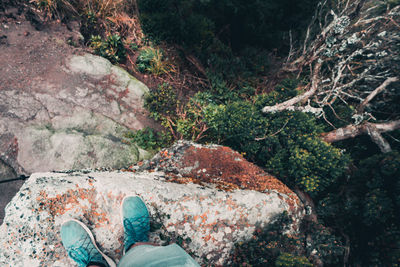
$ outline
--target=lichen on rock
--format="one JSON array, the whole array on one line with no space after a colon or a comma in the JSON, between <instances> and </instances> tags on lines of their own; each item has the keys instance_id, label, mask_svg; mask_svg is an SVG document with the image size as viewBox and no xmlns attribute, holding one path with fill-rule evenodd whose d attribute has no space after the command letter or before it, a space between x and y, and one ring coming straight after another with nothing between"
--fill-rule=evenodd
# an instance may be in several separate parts
<instances>
[{"instance_id":1,"label":"lichen on rock","mask_svg":"<svg viewBox=\"0 0 400 267\"><path fill-rule=\"evenodd\" d=\"M180 142L168 150L162 151L151 160L133 168L129 171L99 172L93 171L58 173L37 173L32 175L7 207L4 222L0 227L0 266L64 266L73 264L61 244L59 233L62 222L72 218L81 220L92 230L100 248L117 261L122 256L123 246L123 231L119 209L122 199L128 195L138 195L146 202L150 212L152 229L150 235L150 241L162 244L177 242L201 263L220 265L227 263L235 242L250 239L256 227L263 227L273 222L275 216L287 211L294 220L293 230L295 230L303 213L303 209L295 194L278 181L242 158L240 154L225 147L217 146L203 146L187 142ZM212 160L221 165L208 165ZM205 155L209 155L209 159L205 162ZM173 150L175 155L169 155ZM225 166L220 161L226 161ZM186 179L184 183L178 180Z\"/></svg>"}]
</instances>

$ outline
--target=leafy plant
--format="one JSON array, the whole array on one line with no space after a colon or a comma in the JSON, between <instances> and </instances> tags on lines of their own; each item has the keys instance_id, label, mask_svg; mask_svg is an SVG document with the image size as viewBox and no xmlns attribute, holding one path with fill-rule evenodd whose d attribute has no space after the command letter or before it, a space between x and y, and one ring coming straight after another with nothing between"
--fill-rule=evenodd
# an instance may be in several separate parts
<instances>
[{"instance_id":1,"label":"leafy plant","mask_svg":"<svg viewBox=\"0 0 400 267\"><path fill-rule=\"evenodd\" d=\"M150 47L148 47L141 50L139 55L136 61L137 67L140 72L147 72L151 73L155 75L159 75L167 73L173 70L173 66L166 60L164 58L163 53L161 49Z\"/></svg>"},{"instance_id":2,"label":"leafy plant","mask_svg":"<svg viewBox=\"0 0 400 267\"><path fill-rule=\"evenodd\" d=\"M238 101L223 105L210 104L204 110L204 120L209 128L208 135L210 139L221 144L227 145L238 151L246 153L247 158L265 167L271 172L289 184L298 186L307 192L314 194L318 194L327 188L341 176L345 170L348 163L348 157L338 149L329 144L322 141L319 137L322 128L317 123L314 117L301 112L282 112L274 114L262 115L260 102L269 101L269 97L276 98L275 94L268 96L259 96L265 100L256 99L255 104L244 101Z\"/></svg>"},{"instance_id":3,"label":"leafy plant","mask_svg":"<svg viewBox=\"0 0 400 267\"><path fill-rule=\"evenodd\" d=\"M158 88L150 92L145 98L145 108L151 112L151 116L157 120L161 119L161 116L175 116L177 111L178 106L180 103L178 100L174 90L171 86L166 83L158 86Z\"/></svg>"},{"instance_id":4,"label":"leafy plant","mask_svg":"<svg viewBox=\"0 0 400 267\"><path fill-rule=\"evenodd\" d=\"M267 168L272 172L276 174L280 177L293 182L305 191L314 195L319 192L323 191L336 181L343 173L348 163L348 157L342 154L340 150L321 140L318 137L310 135L288 140L286 149L279 152L266 163Z\"/></svg>"},{"instance_id":5,"label":"leafy plant","mask_svg":"<svg viewBox=\"0 0 400 267\"><path fill-rule=\"evenodd\" d=\"M292 221L286 212L276 216L276 217L273 223L264 228L256 228L252 237L248 240L240 241L236 243L231 255L232 266L299 266L297 265L281 265L291 261L304 262L310 266L309 261L304 257L305 253L303 246L304 238L301 236L290 235L286 233L290 228Z\"/></svg>"},{"instance_id":6,"label":"leafy plant","mask_svg":"<svg viewBox=\"0 0 400 267\"><path fill-rule=\"evenodd\" d=\"M175 140L184 139L188 139L198 141L204 137L204 134L208 128L203 120L203 109L202 100L198 99L195 97L185 104L181 103L177 98L173 88L167 84L163 84L149 94L145 99L145 107L150 111L153 118L161 122L164 127L170 131Z\"/></svg>"},{"instance_id":7,"label":"leafy plant","mask_svg":"<svg viewBox=\"0 0 400 267\"><path fill-rule=\"evenodd\" d=\"M347 179L341 181L331 188L331 192L318 201L318 213L320 217L327 225L344 233L349 241L349 248L352 252L349 259L350 265L358 266L396 266L400 260L400 229L398 223L400 216L400 183L398 177L400 177L400 154L397 150L389 153L374 155L355 163L353 167L354 171Z\"/></svg>"},{"instance_id":8,"label":"leafy plant","mask_svg":"<svg viewBox=\"0 0 400 267\"><path fill-rule=\"evenodd\" d=\"M105 39L102 39L99 35L91 37L90 42L90 46L94 51L98 55L99 55L108 59L113 63L120 63L126 61L126 51L123 43L120 36L115 34L109 36Z\"/></svg>"},{"instance_id":9,"label":"leafy plant","mask_svg":"<svg viewBox=\"0 0 400 267\"><path fill-rule=\"evenodd\" d=\"M129 48L133 50L134 51L140 50L139 49L139 45L136 43L132 42L131 44L130 42Z\"/></svg>"},{"instance_id":10,"label":"leafy plant","mask_svg":"<svg viewBox=\"0 0 400 267\"><path fill-rule=\"evenodd\" d=\"M280 254L275 262L275 266L278 267L311 267L313 266L307 258L303 256L298 256L288 253L283 253L281 254Z\"/></svg>"},{"instance_id":11,"label":"leafy plant","mask_svg":"<svg viewBox=\"0 0 400 267\"><path fill-rule=\"evenodd\" d=\"M129 132L124 136L127 138L132 142L136 144L140 147L145 150L152 151L157 151L164 147L166 147L170 145L172 140L172 136L167 132L163 131L159 132L157 132L152 129L147 127L147 128L142 129L135 132Z\"/></svg>"}]
</instances>

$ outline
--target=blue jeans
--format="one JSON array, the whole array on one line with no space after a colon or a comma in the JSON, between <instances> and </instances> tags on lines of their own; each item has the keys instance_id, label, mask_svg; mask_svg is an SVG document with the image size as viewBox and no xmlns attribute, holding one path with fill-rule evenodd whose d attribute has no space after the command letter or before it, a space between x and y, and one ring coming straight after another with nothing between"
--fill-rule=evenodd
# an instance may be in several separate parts
<instances>
[{"instance_id":1,"label":"blue jeans","mask_svg":"<svg viewBox=\"0 0 400 267\"><path fill-rule=\"evenodd\" d=\"M118 267L140 267L138 266L147 267L153 266L168 267L176 266L195 267L200 267L200 265L187 253L179 246L175 244L172 244L167 246L160 246L142 245L136 246L128 250L128 252L123 256L118 264Z\"/></svg>"}]
</instances>

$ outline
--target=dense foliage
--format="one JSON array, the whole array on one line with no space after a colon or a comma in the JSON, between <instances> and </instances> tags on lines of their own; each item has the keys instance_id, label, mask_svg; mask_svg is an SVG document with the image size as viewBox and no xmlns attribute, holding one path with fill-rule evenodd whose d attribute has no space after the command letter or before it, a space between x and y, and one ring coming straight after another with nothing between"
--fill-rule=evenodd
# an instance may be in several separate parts
<instances>
[{"instance_id":1,"label":"dense foliage","mask_svg":"<svg viewBox=\"0 0 400 267\"><path fill-rule=\"evenodd\" d=\"M336 184L325 197L320 200L318 204L318 213L323 220L325 224L335 228L345 234L349 240L351 253L350 262L353 265L368 266L397 266L400 260L400 230L399 226L400 216L400 154L397 150L392 152L384 154L377 154L360 161L355 167L352 175L347 179Z\"/></svg>"},{"instance_id":2,"label":"dense foliage","mask_svg":"<svg viewBox=\"0 0 400 267\"><path fill-rule=\"evenodd\" d=\"M325 228L319 224L305 224L301 232L297 234L287 234L290 229L291 220L287 213L282 213L276 217L274 222L266 227L260 227L255 230L252 238L248 240L238 242L232 252L231 260L233 266L276 266L297 267L314 266L310 260L306 255L317 254L323 261L326 266L334 266L338 264L343 253L343 247L340 241ZM312 245L307 237L312 238Z\"/></svg>"},{"instance_id":3,"label":"dense foliage","mask_svg":"<svg viewBox=\"0 0 400 267\"><path fill-rule=\"evenodd\" d=\"M319 136L328 127L320 120L307 113L288 111L264 115L260 110L263 105L281 101L296 95L298 80L290 79L277 86L275 91L268 94L249 97L251 90L247 88L231 94L223 94L212 88L206 92L197 93L186 105L178 101L172 87L167 85L161 86L147 96L146 105L153 117L161 121L167 128L166 132L173 130L174 137L223 144L243 153L248 159L267 169L292 187L296 186L311 195L316 203L320 220L334 231L329 233L322 225L308 226L306 230L313 240L312 246L299 254L280 251L273 256L267 253L260 259L272 262L278 266L300 266L304 256L310 257L312 250L316 250L327 266L335 266L346 261L365 266L395 263L399 258L398 242L400 233L395 221L399 221L399 193L400 162L399 153L381 154L368 138L362 137L340 143L336 147L321 140ZM342 119L334 122L343 124L349 113L347 108L338 108ZM242 252L253 254L249 252L250 247L242 247ZM350 255L345 255L345 246L349 246ZM279 245L283 247L286 241L278 240ZM369 250L368 258L362 255ZM400 133L394 132L395 137Z\"/></svg>"},{"instance_id":4,"label":"dense foliage","mask_svg":"<svg viewBox=\"0 0 400 267\"><path fill-rule=\"evenodd\" d=\"M152 37L184 45L191 48L200 49L208 48L218 41L225 45L229 45L235 52L246 46L253 46L265 48L279 48L283 43L283 35L287 34L289 30L300 32L306 26L315 6L319 2L314 0L298 1L285 0L281 1L269 0L265 1L255 0L208 0L204 1L184 0L167 1L163 0L139 0L142 23L145 31Z\"/></svg>"},{"instance_id":5,"label":"dense foliage","mask_svg":"<svg viewBox=\"0 0 400 267\"><path fill-rule=\"evenodd\" d=\"M296 111L285 111L265 114L261 112L262 107L276 104L302 93L303 86L310 83L310 73L306 70L296 78L288 76L269 94L259 90L260 80L265 81L272 63L271 56L287 55L290 35L295 46L301 42L305 27L309 22L318 1L311 0L301 1L279 0L255 1L235 0L172 0L138 0L141 24L148 37L156 43L165 41L178 47L187 55L192 53L199 58L205 69L208 86L186 101L179 100L172 85L164 84L152 90L146 99L146 106L153 117L166 128L161 135L146 130L136 133L135 140L151 150L177 139L190 139L197 142L216 143L229 146L278 177L291 187L310 195L317 209L316 221L305 219L299 236L287 236L285 230L289 222L283 216L277 219L277 223L266 229L258 229L251 240L245 240L238 243L232 253L233 263L237 265L270 266L310 266L322 263L326 266L398 266L400 261L399 197L400 157L400 130L389 135L393 152L382 154L377 147L368 137L362 136L332 145L321 140L321 133L354 123L354 113L358 102L332 101L331 106L324 107L324 117ZM396 115L399 109L397 97L387 98L382 92L373 108L366 108L377 119L382 119L388 114ZM141 52L137 62L144 72L149 72L155 52L150 50ZM397 1L387 1L388 6L399 5ZM323 65L323 72L329 73L329 68L335 67ZM338 1L327 1L329 5ZM165 138L169 133L172 139ZM323 22L315 20L316 25Z\"/></svg>"},{"instance_id":6,"label":"dense foliage","mask_svg":"<svg viewBox=\"0 0 400 267\"><path fill-rule=\"evenodd\" d=\"M348 162L348 158L338 149L324 142L319 138L322 128L318 123L314 116L300 112L285 112L264 115L261 111L261 107L267 103L283 99L295 95L297 82L293 80L288 80L278 86L279 90L269 94L256 96L249 100L242 99L237 95L232 95L232 98L222 104L212 93L199 93L186 104L181 104L176 98L171 86L163 85L146 97L146 105L155 119L160 120L165 127L170 130L175 137L222 144L230 147L245 154L246 158L266 168L290 185L298 187L314 195L326 189L342 175Z\"/></svg>"},{"instance_id":7,"label":"dense foliage","mask_svg":"<svg viewBox=\"0 0 400 267\"><path fill-rule=\"evenodd\" d=\"M289 0L278 1L272 0L263 1L257 0L207 0L203 1L189 0L176 0L172 1L158 0L139 0L139 4L142 27L146 34L156 41L165 41L182 46L188 51L194 53L206 66L220 73L226 74L232 77L240 73L254 74L264 71L268 67L267 52L275 48L283 54L287 51L290 44L289 31L291 32L293 40L297 40L303 34L316 5L318 0L293 1ZM258 60L258 64L248 64Z\"/></svg>"}]
</instances>

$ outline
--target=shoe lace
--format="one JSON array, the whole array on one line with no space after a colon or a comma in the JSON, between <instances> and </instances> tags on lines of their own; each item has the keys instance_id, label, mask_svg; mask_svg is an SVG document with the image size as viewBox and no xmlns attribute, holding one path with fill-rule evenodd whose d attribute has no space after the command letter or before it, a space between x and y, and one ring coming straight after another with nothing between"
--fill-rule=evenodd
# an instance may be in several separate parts
<instances>
[{"instance_id":1,"label":"shoe lace","mask_svg":"<svg viewBox=\"0 0 400 267\"><path fill-rule=\"evenodd\" d=\"M127 241L132 241L136 242L140 240L147 240L147 236L146 235L149 229L149 216L139 216L141 217L129 218L125 218L123 222L124 226L128 231L125 231L124 239L124 243L129 242Z\"/></svg>"},{"instance_id":2,"label":"shoe lace","mask_svg":"<svg viewBox=\"0 0 400 267\"><path fill-rule=\"evenodd\" d=\"M81 238L76 244L68 248L68 255L76 261L85 266L90 262L91 262L94 257L98 252L96 248L93 245L91 240L88 236L84 236L86 237Z\"/></svg>"}]
</instances>

